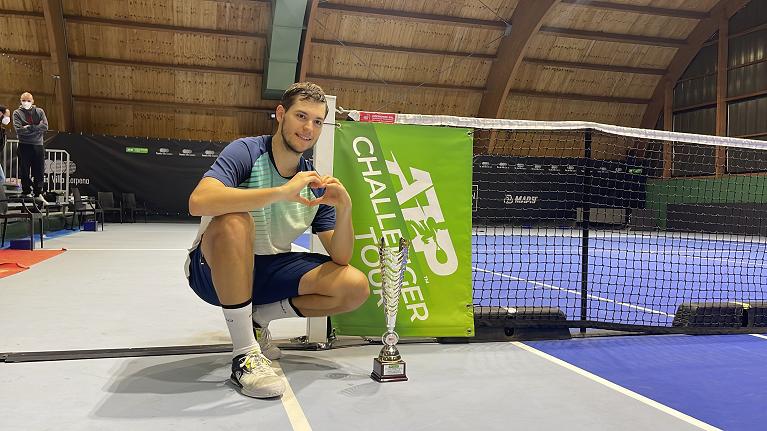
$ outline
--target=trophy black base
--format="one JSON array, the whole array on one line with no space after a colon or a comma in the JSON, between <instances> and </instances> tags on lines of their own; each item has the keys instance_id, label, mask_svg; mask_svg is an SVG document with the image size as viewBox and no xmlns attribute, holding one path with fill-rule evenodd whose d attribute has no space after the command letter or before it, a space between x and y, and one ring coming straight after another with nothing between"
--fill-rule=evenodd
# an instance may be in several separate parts
<instances>
[{"instance_id":1,"label":"trophy black base","mask_svg":"<svg viewBox=\"0 0 767 431\"><path fill-rule=\"evenodd\" d=\"M381 362L378 358L374 358L373 372L371 373L371 377L378 382L386 382L407 381L408 379L405 373L406 366L404 361L392 362Z\"/></svg>"}]
</instances>

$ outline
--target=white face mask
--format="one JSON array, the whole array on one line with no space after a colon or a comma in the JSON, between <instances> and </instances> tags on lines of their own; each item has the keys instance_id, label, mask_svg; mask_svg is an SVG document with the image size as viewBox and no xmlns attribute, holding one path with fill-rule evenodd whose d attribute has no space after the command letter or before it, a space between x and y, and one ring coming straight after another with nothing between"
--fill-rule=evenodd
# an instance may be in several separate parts
<instances>
[{"instance_id":1,"label":"white face mask","mask_svg":"<svg viewBox=\"0 0 767 431\"><path fill-rule=\"evenodd\" d=\"M4 126L9 124L10 122L10 118L8 117L3 117L1 121L2 125Z\"/></svg>"},{"instance_id":2,"label":"white face mask","mask_svg":"<svg viewBox=\"0 0 767 431\"><path fill-rule=\"evenodd\" d=\"M29 109L32 107L32 102L24 101L26 102L22 102L21 104L23 108L28 110Z\"/></svg>"}]
</instances>

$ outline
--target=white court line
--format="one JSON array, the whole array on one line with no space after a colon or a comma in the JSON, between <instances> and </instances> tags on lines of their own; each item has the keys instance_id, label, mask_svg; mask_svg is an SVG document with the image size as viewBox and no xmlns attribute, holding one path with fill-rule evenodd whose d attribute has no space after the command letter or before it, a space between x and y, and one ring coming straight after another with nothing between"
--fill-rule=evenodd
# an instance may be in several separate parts
<instances>
[{"instance_id":1,"label":"white court line","mask_svg":"<svg viewBox=\"0 0 767 431\"><path fill-rule=\"evenodd\" d=\"M589 250L603 252L617 253L621 252L635 254L654 254L692 256L704 254L745 253L751 253L754 251L742 250L704 250L683 252L671 250L668 251L664 250L638 249L634 250L630 249L606 248L590 247ZM568 246L533 248L499 249L489 246L475 246L475 249L485 252L508 253L520 254L527 253L545 253L569 250L575 250L575 253L562 253L566 254L580 255L581 244Z\"/></svg>"},{"instance_id":2,"label":"white court line","mask_svg":"<svg viewBox=\"0 0 767 431\"><path fill-rule=\"evenodd\" d=\"M763 252L763 250L733 250L729 249L713 250L697 250L689 251L667 250L639 249L631 249L592 247L589 250L609 254L622 253L679 256L686 258L705 260L761 268L767 267L766 265L750 262L754 259L747 259L747 256L733 259L727 258L727 255L736 254L749 254ZM476 246L477 251L487 253L510 253L514 254L535 253L558 253L568 255L580 255L580 249L582 246L578 244L551 247L515 249L498 249L491 246L485 245ZM722 253L725 256L713 257L704 257L705 253L715 256Z\"/></svg>"},{"instance_id":3,"label":"white court line","mask_svg":"<svg viewBox=\"0 0 767 431\"><path fill-rule=\"evenodd\" d=\"M515 346L571 371L572 371L597 383L607 387L665 413L701 429L711 431L719 431L720 429L658 402L623 387L571 364L553 356L520 342L511 342Z\"/></svg>"},{"instance_id":4,"label":"white court line","mask_svg":"<svg viewBox=\"0 0 767 431\"><path fill-rule=\"evenodd\" d=\"M767 339L767 335L759 334L750 334L748 335L752 335L752 336L764 339Z\"/></svg>"},{"instance_id":5,"label":"white court line","mask_svg":"<svg viewBox=\"0 0 767 431\"><path fill-rule=\"evenodd\" d=\"M767 266L756 263L750 263L750 260L744 260L746 259L741 260L729 259L717 258L698 256L690 256L691 258L690 260L696 259L701 260L707 260L727 263L753 267L759 268L763 268L767 267ZM688 257L683 255L682 257L686 258Z\"/></svg>"},{"instance_id":6,"label":"white court line","mask_svg":"<svg viewBox=\"0 0 767 431\"><path fill-rule=\"evenodd\" d=\"M294 431L311 431L312 429L286 377L278 362L274 361L272 365L275 369L276 374L282 378L285 384L286 389L284 394L282 395L281 400L283 406Z\"/></svg>"},{"instance_id":7,"label":"white court line","mask_svg":"<svg viewBox=\"0 0 767 431\"><path fill-rule=\"evenodd\" d=\"M737 253L750 254L754 251L749 251L704 250L694 252L643 250L614 249L606 248L590 248L592 251L610 256L611 255L625 253L626 255L633 254L644 254L664 256L677 256L689 260L696 260L721 262L729 264L759 268L765 268L767 265L756 263L744 256L740 258L727 258L727 256L711 257L706 257L705 254L709 254L712 256L719 254L728 254ZM531 254L547 254L551 253L567 256L580 256L580 246L573 245L573 246L545 248L513 249L495 249L487 247L479 247L475 250L480 253ZM619 256L616 260L623 260L634 261L638 259L623 259Z\"/></svg>"},{"instance_id":8,"label":"white court line","mask_svg":"<svg viewBox=\"0 0 767 431\"><path fill-rule=\"evenodd\" d=\"M154 248L150 249L142 248L66 248L67 251L183 251L187 252L190 250L186 248ZM298 251L309 252L310 250L296 244L292 244L293 251Z\"/></svg>"},{"instance_id":9,"label":"white court line","mask_svg":"<svg viewBox=\"0 0 767 431\"><path fill-rule=\"evenodd\" d=\"M571 289L567 289L544 283L520 278L475 267L472 268L481 272L490 273L502 277L511 279L517 281L522 281L531 284L559 291L570 293L578 296L582 296L582 292ZM616 301L611 299L589 294L588 293L587 298L609 303L613 303L625 307L653 314L658 314L669 317L674 317L674 314L671 314L660 311L623 302Z\"/></svg>"}]
</instances>

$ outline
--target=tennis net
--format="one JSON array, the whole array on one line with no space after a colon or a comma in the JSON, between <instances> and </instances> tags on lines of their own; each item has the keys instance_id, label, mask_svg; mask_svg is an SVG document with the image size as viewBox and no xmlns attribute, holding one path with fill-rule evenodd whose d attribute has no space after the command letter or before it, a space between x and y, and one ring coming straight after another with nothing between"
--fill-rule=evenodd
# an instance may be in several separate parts
<instances>
[{"instance_id":1,"label":"tennis net","mask_svg":"<svg viewBox=\"0 0 767 431\"><path fill-rule=\"evenodd\" d=\"M696 333L703 332L759 332L767 327L767 262L767 142L630 128L583 122L547 122L401 114L389 114L398 123L472 128L474 132L472 268L475 316L507 319L512 326L552 324L574 327ZM351 112L350 117L359 120L359 112Z\"/></svg>"}]
</instances>

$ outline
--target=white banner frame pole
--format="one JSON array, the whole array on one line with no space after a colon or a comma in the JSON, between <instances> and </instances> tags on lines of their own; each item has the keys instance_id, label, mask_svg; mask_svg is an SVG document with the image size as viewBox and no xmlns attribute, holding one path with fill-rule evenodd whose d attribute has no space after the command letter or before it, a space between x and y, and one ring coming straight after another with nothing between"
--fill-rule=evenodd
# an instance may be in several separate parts
<instances>
[{"instance_id":1,"label":"white banner frame pole","mask_svg":"<svg viewBox=\"0 0 767 431\"><path fill-rule=\"evenodd\" d=\"M321 134L314 148L314 165L316 170L322 175L333 175L334 137L336 126L335 116L336 102L336 96L326 95L328 111ZM307 343L317 343L321 345L325 345L329 342L328 337L328 333L329 317L310 317L306 319L307 323L306 334L307 332ZM310 239L310 251L317 253L328 254L322 245L317 235L311 234Z\"/></svg>"}]
</instances>

